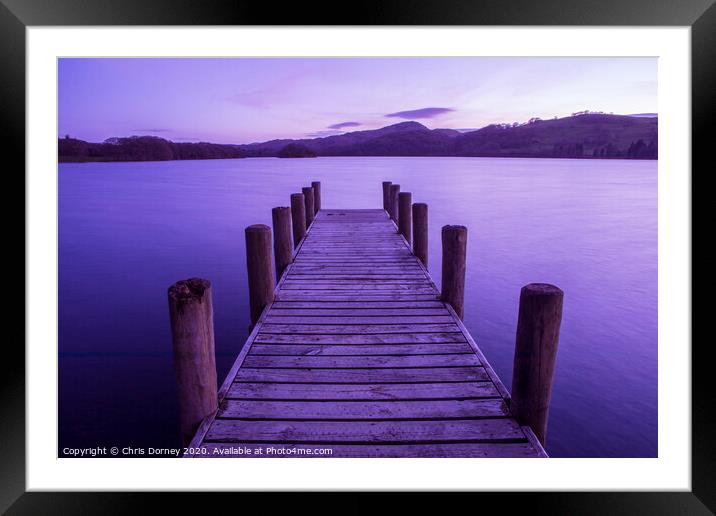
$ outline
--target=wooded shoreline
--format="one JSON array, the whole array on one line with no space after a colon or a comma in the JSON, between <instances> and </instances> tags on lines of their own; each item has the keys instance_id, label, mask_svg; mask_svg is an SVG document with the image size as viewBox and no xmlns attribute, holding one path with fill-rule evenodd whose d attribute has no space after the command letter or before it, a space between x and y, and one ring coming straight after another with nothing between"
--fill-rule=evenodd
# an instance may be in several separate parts
<instances>
[{"instance_id":1,"label":"wooded shoreline","mask_svg":"<svg viewBox=\"0 0 716 516\"><path fill-rule=\"evenodd\" d=\"M326 137L309 139L282 139L249 144L180 143L153 136L135 136L124 138L110 138L98 144L67 137L58 140L58 162L131 161L157 161L211 159L232 159L248 157L279 157L283 158L380 156L405 157L496 157L531 158L626 159L658 159L658 117L642 118L629 116L598 114L582 114L565 118L548 120L533 119L523 124L493 124L478 130L465 132L449 129L430 129L416 122L404 122L374 130L356 131Z\"/></svg>"}]
</instances>

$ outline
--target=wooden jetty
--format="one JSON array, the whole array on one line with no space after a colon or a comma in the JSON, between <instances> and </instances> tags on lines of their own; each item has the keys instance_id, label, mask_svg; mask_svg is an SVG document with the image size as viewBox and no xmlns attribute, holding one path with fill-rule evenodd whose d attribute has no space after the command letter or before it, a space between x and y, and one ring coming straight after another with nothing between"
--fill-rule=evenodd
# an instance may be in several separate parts
<instances>
[{"instance_id":1,"label":"wooden jetty","mask_svg":"<svg viewBox=\"0 0 716 516\"><path fill-rule=\"evenodd\" d=\"M513 391L520 391L517 406L461 321L464 290L466 229L460 226L443 227L443 291L439 291L427 271L427 205L411 203L410 194L398 193L394 185L384 185L384 209L320 209L320 183L312 185L317 195L302 203L298 193L292 196L293 223L285 207L273 212L275 269L271 257L271 229L266 226L247 227L247 252L253 329L216 396L212 330L210 284L204 280L187 280L170 287L176 368L180 391L184 437L189 449L185 456L233 456L230 450L259 447L282 450L273 456L329 457L547 457L542 445L561 313L561 290L541 283L523 288L521 305ZM295 211L301 208L315 210L308 218ZM305 231L294 222L312 219ZM296 249L286 254L296 236ZM273 289L274 270L280 278Z\"/></svg>"}]
</instances>

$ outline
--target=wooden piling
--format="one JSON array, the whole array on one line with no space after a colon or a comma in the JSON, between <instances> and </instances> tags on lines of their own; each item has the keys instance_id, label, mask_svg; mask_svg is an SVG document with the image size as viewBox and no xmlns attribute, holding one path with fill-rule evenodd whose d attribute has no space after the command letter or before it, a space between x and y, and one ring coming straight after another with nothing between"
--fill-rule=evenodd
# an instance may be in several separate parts
<instances>
[{"instance_id":1,"label":"wooden piling","mask_svg":"<svg viewBox=\"0 0 716 516\"><path fill-rule=\"evenodd\" d=\"M412 244L412 194L409 192L400 192L399 195L398 211L399 229L400 234L406 239L409 244Z\"/></svg>"},{"instance_id":2,"label":"wooden piling","mask_svg":"<svg viewBox=\"0 0 716 516\"><path fill-rule=\"evenodd\" d=\"M168 290L168 297L173 350L173 361L178 390L180 411L180 426L183 445L188 445L203 420L217 409L217 375L216 371L211 284L208 280L196 278L176 282Z\"/></svg>"},{"instance_id":3,"label":"wooden piling","mask_svg":"<svg viewBox=\"0 0 716 516\"><path fill-rule=\"evenodd\" d=\"M311 183L313 191L314 197L314 213L316 214L320 211L321 207L321 182L315 181Z\"/></svg>"},{"instance_id":4,"label":"wooden piling","mask_svg":"<svg viewBox=\"0 0 716 516\"><path fill-rule=\"evenodd\" d=\"M520 424L530 426L539 441L545 444L550 399L561 322L563 301L563 291L557 287L549 284L534 283L525 286L521 289L513 369L513 376L511 400L511 411Z\"/></svg>"},{"instance_id":5,"label":"wooden piling","mask_svg":"<svg viewBox=\"0 0 716 516\"><path fill-rule=\"evenodd\" d=\"M400 184L390 184L390 197L389 214L391 219L398 225L399 219L399 200Z\"/></svg>"},{"instance_id":6,"label":"wooden piling","mask_svg":"<svg viewBox=\"0 0 716 516\"><path fill-rule=\"evenodd\" d=\"M459 318L463 320L464 312L465 274L466 262L467 232L466 226L452 225L447 225L442 227L442 288L441 299L452 306Z\"/></svg>"},{"instance_id":7,"label":"wooden piling","mask_svg":"<svg viewBox=\"0 0 716 516\"><path fill-rule=\"evenodd\" d=\"M305 235L307 226L306 223L305 204L304 195L300 193L291 194L291 209L293 233L294 247L297 247Z\"/></svg>"},{"instance_id":8,"label":"wooden piling","mask_svg":"<svg viewBox=\"0 0 716 516\"><path fill-rule=\"evenodd\" d=\"M392 184L391 180L382 182L383 194L383 208L386 212L390 213L390 187Z\"/></svg>"},{"instance_id":9,"label":"wooden piling","mask_svg":"<svg viewBox=\"0 0 716 516\"><path fill-rule=\"evenodd\" d=\"M426 203L416 203L412 205L413 231L413 253L423 264L427 269L428 265L428 208Z\"/></svg>"},{"instance_id":10,"label":"wooden piling","mask_svg":"<svg viewBox=\"0 0 716 516\"><path fill-rule=\"evenodd\" d=\"M307 228L310 226L314 219L315 215L314 192L312 187L305 187L301 189L304 196L305 207L306 227Z\"/></svg>"},{"instance_id":11,"label":"wooden piling","mask_svg":"<svg viewBox=\"0 0 716 516\"><path fill-rule=\"evenodd\" d=\"M291 229L291 209L288 207L274 207L272 211L273 239L274 243L274 257L276 273L276 280L279 280L287 266L292 262L293 248Z\"/></svg>"},{"instance_id":12,"label":"wooden piling","mask_svg":"<svg viewBox=\"0 0 716 516\"><path fill-rule=\"evenodd\" d=\"M275 284L271 253L271 230L267 225L258 224L247 227L245 231L248 278L251 324L254 325L258 320L265 306L273 301L273 293Z\"/></svg>"}]
</instances>

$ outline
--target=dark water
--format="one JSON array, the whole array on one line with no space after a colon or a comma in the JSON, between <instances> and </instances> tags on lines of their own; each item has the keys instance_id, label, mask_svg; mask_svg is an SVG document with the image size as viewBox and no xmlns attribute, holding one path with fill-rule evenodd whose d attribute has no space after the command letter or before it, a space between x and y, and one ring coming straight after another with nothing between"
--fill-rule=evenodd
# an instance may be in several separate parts
<instances>
[{"instance_id":1,"label":"dark water","mask_svg":"<svg viewBox=\"0 0 716 516\"><path fill-rule=\"evenodd\" d=\"M310 160L255 159L109 164L64 164L59 166L59 448L101 446L167 447L180 445L165 289L176 280L198 275L213 281L218 374L222 381L247 336L248 314L243 227L253 223L271 224L270 208L288 204L289 195L314 180L322 180L324 208L382 207L381 180L390 180L413 192L413 201L430 203L430 269L437 282L440 278L439 230L445 223L469 226L466 325L508 388L510 384L519 288L529 282L553 282L565 291L564 313L546 450L554 457L651 457L657 455L657 163L653 161L450 158L321 158Z\"/></svg>"}]
</instances>

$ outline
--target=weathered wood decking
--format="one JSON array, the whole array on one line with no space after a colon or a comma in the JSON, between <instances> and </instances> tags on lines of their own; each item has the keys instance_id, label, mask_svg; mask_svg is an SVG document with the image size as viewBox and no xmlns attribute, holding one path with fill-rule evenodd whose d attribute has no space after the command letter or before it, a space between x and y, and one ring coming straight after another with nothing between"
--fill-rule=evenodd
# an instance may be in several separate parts
<instances>
[{"instance_id":1,"label":"weathered wood decking","mask_svg":"<svg viewBox=\"0 0 716 516\"><path fill-rule=\"evenodd\" d=\"M439 299L439 293L422 263L416 258L384 210L320 210L296 253L295 258L277 285L275 301L265 309L219 392L219 410L203 422L189 447L211 449L232 447L331 448L333 457L538 457L547 455L529 428L520 426L508 411L509 395L454 311Z\"/></svg>"}]
</instances>

